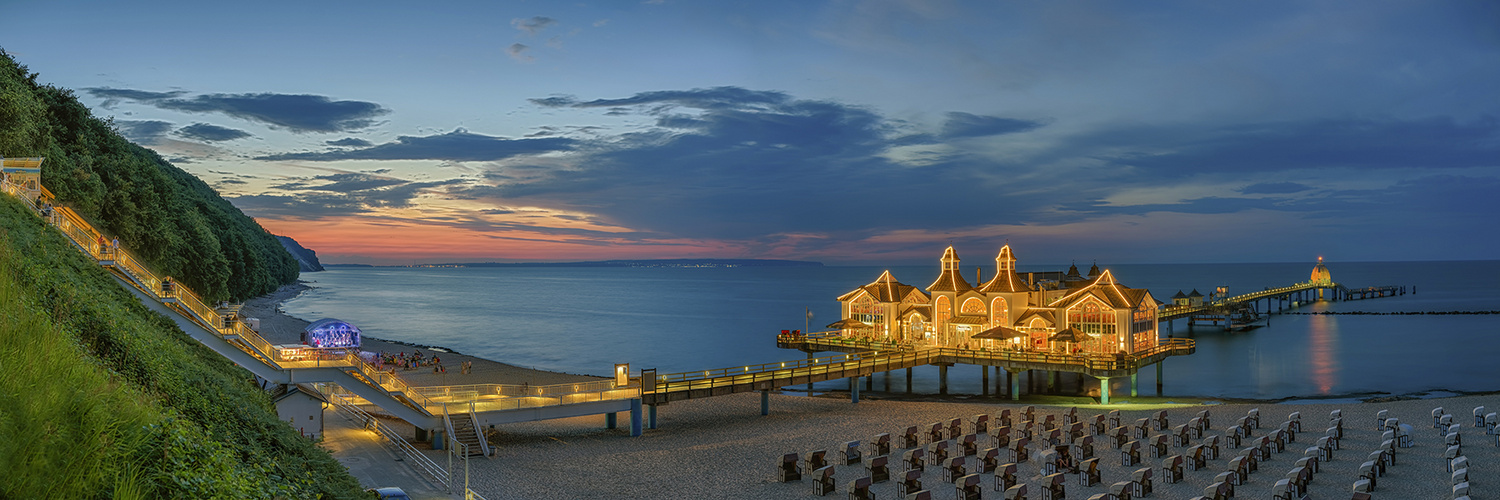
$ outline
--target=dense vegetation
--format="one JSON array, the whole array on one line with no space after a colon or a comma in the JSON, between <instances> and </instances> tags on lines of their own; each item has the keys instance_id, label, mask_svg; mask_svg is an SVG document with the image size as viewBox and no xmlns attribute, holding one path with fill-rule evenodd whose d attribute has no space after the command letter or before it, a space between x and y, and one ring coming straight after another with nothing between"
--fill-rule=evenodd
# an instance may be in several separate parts
<instances>
[{"instance_id":1,"label":"dense vegetation","mask_svg":"<svg viewBox=\"0 0 1500 500\"><path fill-rule=\"evenodd\" d=\"M166 318L147 309L100 268L16 200L0 194L0 472L0 498L361 498L359 484L332 456L278 420L268 394L257 387L251 375L189 337Z\"/></svg>"},{"instance_id":2,"label":"dense vegetation","mask_svg":"<svg viewBox=\"0 0 1500 500\"><path fill-rule=\"evenodd\" d=\"M57 196L59 201L75 209L102 231L121 240L122 245L133 250L158 273L173 276L212 302L223 300L239 301L267 293L298 278L298 265L275 238L196 177L178 169L153 152L127 141L114 130L110 123L95 117L77 100L71 90L36 84L36 77L0 49L0 155L15 157L44 156L43 184Z\"/></svg>"},{"instance_id":3,"label":"dense vegetation","mask_svg":"<svg viewBox=\"0 0 1500 500\"><path fill-rule=\"evenodd\" d=\"M146 308L102 269L16 200L0 194L0 499L63 498L363 498L358 482L333 457L277 418L268 394L257 386L252 375L187 336L170 320ZM115 134L107 123L92 117L69 91L36 84L33 76L0 50L0 155L46 157L42 180L59 198L140 254L161 273L171 274L212 300L243 298L268 291L297 277L297 265L274 238L194 178Z\"/></svg>"}]
</instances>

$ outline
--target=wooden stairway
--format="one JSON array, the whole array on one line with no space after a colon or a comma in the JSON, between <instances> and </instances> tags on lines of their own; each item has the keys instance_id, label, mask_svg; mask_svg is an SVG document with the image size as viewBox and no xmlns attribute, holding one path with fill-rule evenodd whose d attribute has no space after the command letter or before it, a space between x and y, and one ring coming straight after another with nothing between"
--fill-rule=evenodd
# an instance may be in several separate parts
<instances>
[{"instance_id":1,"label":"wooden stairway","mask_svg":"<svg viewBox=\"0 0 1500 500\"><path fill-rule=\"evenodd\" d=\"M471 414L449 414L454 434L453 438L460 443L467 446L468 457L485 456L486 444L481 442L482 438Z\"/></svg>"}]
</instances>

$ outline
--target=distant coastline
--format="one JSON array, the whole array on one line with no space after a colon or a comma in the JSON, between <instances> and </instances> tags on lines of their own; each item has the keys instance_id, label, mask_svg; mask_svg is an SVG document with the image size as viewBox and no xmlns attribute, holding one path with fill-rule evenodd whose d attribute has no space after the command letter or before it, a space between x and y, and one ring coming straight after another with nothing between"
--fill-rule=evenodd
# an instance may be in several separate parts
<instances>
[{"instance_id":1,"label":"distant coastline","mask_svg":"<svg viewBox=\"0 0 1500 500\"><path fill-rule=\"evenodd\" d=\"M473 267L477 268L500 267L641 267L664 268L722 268L745 267L824 267L823 263L815 261L806 261L763 259L645 259L641 260L617 260L574 262L518 262L510 263L492 262L470 263L452 263L378 266L366 264L323 264L324 267L417 267L428 268L441 267L464 268Z\"/></svg>"}]
</instances>

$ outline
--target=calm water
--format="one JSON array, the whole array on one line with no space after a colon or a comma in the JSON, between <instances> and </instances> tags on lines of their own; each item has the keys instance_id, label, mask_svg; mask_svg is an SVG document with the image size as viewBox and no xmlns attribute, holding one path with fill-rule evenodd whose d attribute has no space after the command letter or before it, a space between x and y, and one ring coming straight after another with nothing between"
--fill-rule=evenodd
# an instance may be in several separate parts
<instances>
[{"instance_id":1,"label":"calm water","mask_svg":"<svg viewBox=\"0 0 1500 500\"><path fill-rule=\"evenodd\" d=\"M332 316L358 324L367 336L449 347L461 352L520 365L575 373L608 374L614 363L629 362L634 369L656 368L662 373L737 366L802 358L801 351L776 349L773 336L782 329L804 329L804 307L813 311L813 331L840 318L836 296L876 279L882 267L825 267L817 268L339 268L303 275L316 288L285 304L288 313L309 320ZM1465 391L1500 390L1500 315L1400 316L1326 316L1276 315L1269 326L1242 333L1226 333L1208 326L1189 333L1184 320L1177 321L1174 335L1198 339L1196 355L1168 358L1164 374L1166 394L1218 397L1270 398L1381 392L1401 394L1438 389ZM1403 311L1500 310L1500 261L1464 262L1328 263L1335 280L1348 286L1413 285L1418 293L1390 298L1307 305L1300 311ZM1124 285L1150 289L1159 300L1195 288L1206 294L1221 285L1237 294L1306 280L1313 265L1309 264L1124 265L1109 267ZM979 393L979 368L960 365L950 370L950 392ZM937 274L937 266L891 268L898 281L925 288ZM936 368L918 368L914 391L936 393ZM1155 371L1147 368L1138 376L1142 392L1154 392ZM1048 271L1060 268L1021 266L1021 271Z\"/></svg>"}]
</instances>

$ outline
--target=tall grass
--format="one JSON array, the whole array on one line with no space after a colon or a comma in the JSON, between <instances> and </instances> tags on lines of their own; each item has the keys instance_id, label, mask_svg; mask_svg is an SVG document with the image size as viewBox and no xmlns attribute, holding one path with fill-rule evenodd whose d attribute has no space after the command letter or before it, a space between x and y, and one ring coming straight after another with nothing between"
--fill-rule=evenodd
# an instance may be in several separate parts
<instances>
[{"instance_id":1,"label":"tall grass","mask_svg":"<svg viewBox=\"0 0 1500 500\"><path fill-rule=\"evenodd\" d=\"M0 272L0 498L106 498L115 492L140 494L149 489L139 473L127 473L133 457L149 435L148 427L162 418L143 394L118 382L110 372L92 361L81 346L42 313L11 274ZM8 247L0 247L0 269L16 265Z\"/></svg>"}]
</instances>

